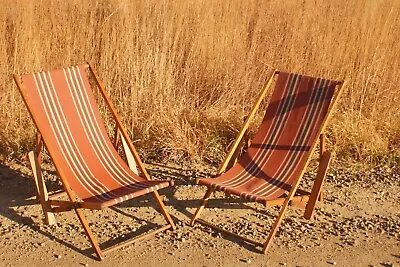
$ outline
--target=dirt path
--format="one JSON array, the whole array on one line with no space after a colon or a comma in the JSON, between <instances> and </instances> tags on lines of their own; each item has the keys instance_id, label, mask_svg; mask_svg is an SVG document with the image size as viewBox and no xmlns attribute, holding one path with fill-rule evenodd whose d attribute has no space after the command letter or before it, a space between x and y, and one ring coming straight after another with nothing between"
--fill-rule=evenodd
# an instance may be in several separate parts
<instances>
[{"instance_id":1,"label":"dirt path","mask_svg":"<svg viewBox=\"0 0 400 267\"><path fill-rule=\"evenodd\" d=\"M172 178L177 183L175 187L161 192L178 228L174 232L168 231L142 242L111 253L101 262L97 261L92 254L89 244L73 212L57 215L58 225L48 226L42 223L42 213L34 198L34 187L27 167L16 164L0 165L0 266L205 266L396 266L400 266L400 169L383 166L367 171L353 172L336 167L329 176L326 186L324 203L319 203L314 220L308 221L303 219L301 210L291 207L282 225L272 249L264 256L259 250L235 238L224 236L200 225L193 227L188 226L189 216L193 213L205 191L203 187L192 185L190 181L197 177L206 176L214 170L199 167L191 169L187 167L167 166L156 164L148 165L151 175L160 178ZM142 232L159 224L163 224L163 218L153 209L154 203L150 198L139 198L105 211L85 211L93 230L102 242L121 236L127 236L133 231ZM204 211L202 217L257 240L264 241L273 220L277 213L277 209L264 210L261 205L243 204L232 198L227 201L221 201L222 195L218 194L215 201L210 202L210 208ZM50 176L50 189L60 187L50 171L46 171ZM303 186L309 188L313 171L309 171Z\"/></svg>"}]
</instances>

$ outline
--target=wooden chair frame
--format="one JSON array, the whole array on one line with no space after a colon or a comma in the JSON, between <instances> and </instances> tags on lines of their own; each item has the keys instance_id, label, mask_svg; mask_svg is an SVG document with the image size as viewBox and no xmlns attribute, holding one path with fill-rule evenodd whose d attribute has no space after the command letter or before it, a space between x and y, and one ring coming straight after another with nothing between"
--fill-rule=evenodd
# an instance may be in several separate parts
<instances>
[{"instance_id":1,"label":"wooden chair frame","mask_svg":"<svg viewBox=\"0 0 400 267\"><path fill-rule=\"evenodd\" d=\"M49 194L42 173L40 166L42 161L41 154L43 147L46 147L46 138L40 134L36 121L35 115L31 112L31 108L26 100L27 98L26 90L23 85L19 75L14 74L14 79L23 97L25 103L34 122L38 132L36 138L35 149L29 152L28 156L32 171L37 193L37 197L42 207L45 217L45 222L51 225L56 223L54 213L63 212L74 210L96 254L101 261L104 257L104 255L110 252L170 228L175 229L174 223L166 209L164 204L157 190L151 192L159 208L167 223L167 225L161 227L124 241L120 243L106 248L102 250L97 240L90 229L82 209L95 209L84 202L78 201L76 196L70 187L64 175L58 169L57 172L63 184L64 191ZM91 64L87 63L86 67L89 69L95 80L97 86L116 124L114 145L116 149L121 141L128 165L132 171L138 174L138 168L141 176L148 180L151 180L150 176L146 170L140 157L133 145L132 141L124 128L115 108L106 93L105 88ZM68 195L69 201L61 200L57 200L57 197Z\"/></svg>"},{"instance_id":2,"label":"wooden chair frame","mask_svg":"<svg viewBox=\"0 0 400 267\"><path fill-rule=\"evenodd\" d=\"M306 191L298 188L305 171L312 157L312 152L308 156L306 163L299 177L288 193L286 197L282 197L265 202L263 206L267 207L279 205L281 208L277 217L265 242L261 243L226 230L199 218L201 213L210 199L212 194L215 190L209 187L206 192L199 207L193 215L189 224L192 226L197 222L207 226L217 231L230 235L257 246L262 247L262 252L266 253L271 246L275 235L290 204L300 208L305 209L304 216L307 219L311 219L315 208L316 202L322 200L322 186L326 176L331 159L331 153L326 148L326 138L323 132L335 106L344 88L344 84L341 80L337 86L335 93L328 109L327 114L318 133L320 146L319 151L319 164L317 174L311 192ZM219 168L215 177L220 175L233 166L237 156L238 156L249 126L260 105L267 94L276 75L280 73L276 69L269 79L265 87L262 91L258 99L251 110L228 153ZM312 151L315 151L318 143L317 137L312 144Z\"/></svg>"}]
</instances>

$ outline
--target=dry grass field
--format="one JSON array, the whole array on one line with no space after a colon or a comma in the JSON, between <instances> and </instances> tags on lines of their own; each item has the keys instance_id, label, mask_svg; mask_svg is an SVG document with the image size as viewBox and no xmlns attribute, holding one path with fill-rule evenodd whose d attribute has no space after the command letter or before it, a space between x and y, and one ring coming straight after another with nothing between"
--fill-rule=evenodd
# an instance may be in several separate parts
<instances>
[{"instance_id":1,"label":"dry grass field","mask_svg":"<svg viewBox=\"0 0 400 267\"><path fill-rule=\"evenodd\" d=\"M400 0L384 0L348 1L344 0L232 1L210 1L206 0L186 1L99 1L1 0L0 16L0 140L2 157L18 157L32 145L34 128L12 78L12 74L37 71L90 61L98 71L142 155L147 158L155 157L162 160L204 160L220 162L230 141L234 138L246 114L263 86L269 69L276 68L287 71L347 80L348 86L329 126L329 140L339 157L372 162L394 158L400 147L400 16Z\"/></svg>"}]
</instances>

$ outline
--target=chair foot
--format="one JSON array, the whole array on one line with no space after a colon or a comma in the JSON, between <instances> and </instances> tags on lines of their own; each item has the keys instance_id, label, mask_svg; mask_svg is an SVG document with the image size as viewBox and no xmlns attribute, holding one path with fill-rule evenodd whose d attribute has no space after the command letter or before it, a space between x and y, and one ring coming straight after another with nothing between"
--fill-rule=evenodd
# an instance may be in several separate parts
<instances>
[{"instance_id":1,"label":"chair foot","mask_svg":"<svg viewBox=\"0 0 400 267\"><path fill-rule=\"evenodd\" d=\"M49 201L49 197L46 185L40 168L40 164L37 156L34 151L29 151L28 156L32 171L35 183L37 195L37 198L39 198L39 203L41 204L45 218L45 220L46 224L51 225L55 224L56 222L55 217L50 204Z\"/></svg>"},{"instance_id":2,"label":"chair foot","mask_svg":"<svg viewBox=\"0 0 400 267\"><path fill-rule=\"evenodd\" d=\"M212 188L209 188L205 194L204 196L201 204L196 211L193 216L189 224L190 226L194 226L195 223L208 201L211 195L214 191Z\"/></svg>"},{"instance_id":3,"label":"chair foot","mask_svg":"<svg viewBox=\"0 0 400 267\"><path fill-rule=\"evenodd\" d=\"M99 259L100 260L104 259L104 255L100 248L100 247L95 237L90 229L87 221L85 217L80 208L75 208L75 211L78 217L79 221L80 221L89 240L95 252Z\"/></svg>"},{"instance_id":4,"label":"chair foot","mask_svg":"<svg viewBox=\"0 0 400 267\"><path fill-rule=\"evenodd\" d=\"M175 230L176 228L176 227L170 215L167 211L163 202L158 192L156 191L151 192L153 193L154 198L155 198L158 205L161 210L161 212L168 224L171 225L172 230Z\"/></svg>"}]
</instances>

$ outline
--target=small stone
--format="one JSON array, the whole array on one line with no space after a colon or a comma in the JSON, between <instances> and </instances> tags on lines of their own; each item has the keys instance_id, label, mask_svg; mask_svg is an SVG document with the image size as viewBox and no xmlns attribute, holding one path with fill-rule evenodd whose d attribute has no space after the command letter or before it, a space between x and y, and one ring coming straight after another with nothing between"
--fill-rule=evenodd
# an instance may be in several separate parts
<instances>
[{"instance_id":1,"label":"small stone","mask_svg":"<svg viewBox=\"0 0 400 267\"><path fill-rule=\"evenodd\" d=\"M246 263L250 264L252 262L251 259L247 259L246 262Z\"/></svg>"},{"instance_id":2,"label":"small stone","mask_svg":"<svg viewBox=\"0 0 400 267\"><path fill-rule=\"evenodd\" d=\"M327 263L333 265L337 265L337 263L335 261L331 260L329 261L327 261Z\"/></svg>"},{"instance_id":3,"label":"small stone","mask_svg":"<svg viewBox=\"0 0 400 267\"><path fill-rule=\"evenodd\" d=\"M288 264L285 262L282 263L280 263L280 265L285 266Z\"/></svg>"},{"instance_id":4,"label":"small stone","mask_svg":"<svg viewBox=\"0 0 400 267\"><path fill-rule=\"evenodd\" d=\"M60 255L55 255L56 260L57 259L61 259L63 257Z\"/></svg>"}]
</instances>

